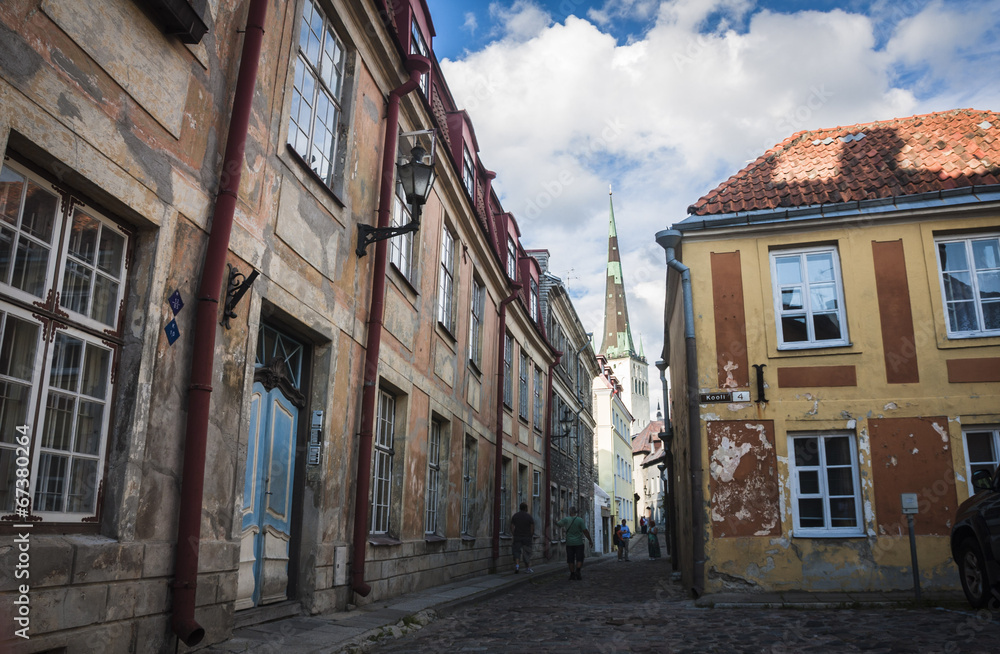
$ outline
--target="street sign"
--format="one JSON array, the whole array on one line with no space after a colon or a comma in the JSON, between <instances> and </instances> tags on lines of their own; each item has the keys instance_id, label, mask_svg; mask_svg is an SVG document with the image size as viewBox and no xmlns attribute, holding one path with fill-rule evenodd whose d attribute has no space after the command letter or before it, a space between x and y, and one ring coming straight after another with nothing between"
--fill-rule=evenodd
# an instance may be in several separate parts
<instances>
[{"instance_id":1,"label":"street sign","mask_svg":"<svg viewBox=\"0 0 1000 654\"><path fill-rule=\"evenodd\" d=\"M714 393L700 394L700 403L709 403L732 402L733 394L730 392L720 392L718 393Z\"/></svg>"}]
</instances>

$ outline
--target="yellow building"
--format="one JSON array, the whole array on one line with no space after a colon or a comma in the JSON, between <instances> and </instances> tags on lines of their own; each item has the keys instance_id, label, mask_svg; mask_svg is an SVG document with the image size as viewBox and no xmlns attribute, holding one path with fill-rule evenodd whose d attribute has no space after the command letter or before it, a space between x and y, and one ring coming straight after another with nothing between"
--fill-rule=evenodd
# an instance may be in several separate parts
<instances>
[{"instance_id":1,"label":"yellow building","mask_svg":"<svg viewBox=\"0 0 1000 654\"><path fill-rule=\"evenodd\" d=\"M959 110L882 122L802 132L783 141L689 208L689 217L657 235L668 262L663 360L671 367L670 421L677 487L674 499L683 581L695 593L742 589L871 590L910 589L913 584L907 520L901 509L902 494L916 494L919 512L914 517L921 586L935 590L960 587L949 540L956 507L971 494L971 472L979 467L996 468L1000 446L1000 115L993 112Z\"/></svg>"},{"instance_id":2,"label":"yellow building","mask_svg":"<svg viewBox=\"0 0 1000 654\"><path fill-rule=\"evenodd\" d=\"M630 431L633 418L623 400L623 387L612 371L610 365L603 355L598 355L597 359L602 371L593 381L595 432L595 457L598 470L598 485L611 497L611 530L625 518L630 528L635 533L635 499L632 469L632 455Z\"/></svg>"}]
</instances>

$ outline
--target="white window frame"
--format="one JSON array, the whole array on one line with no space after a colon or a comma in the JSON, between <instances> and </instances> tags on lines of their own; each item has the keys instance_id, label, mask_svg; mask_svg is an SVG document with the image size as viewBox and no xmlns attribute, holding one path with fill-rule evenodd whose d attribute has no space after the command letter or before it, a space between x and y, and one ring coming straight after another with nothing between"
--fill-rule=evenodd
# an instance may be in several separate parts
<instances>
[{"instance_id":1,"label":"white window frame","mask_svg":"<svg viewBox=\"0 0 1000 654\"><path fill-rule=\"evenodd\" d=\"M441 495L441 482L442 474L440 460L443 425L440 420L432 419L428 436L427 465L427 480L425 506L425 534L439 534L439 514L438 507Z\"/></svg>"},{"instance_id":2,"label":"white window frame","mask_svg":"<svg viewBox=\"0 0 1000 654\"><path fill-rule=\"evenodd\" d=\"M788 434L788 455L793 523L793 537L855 537L864 535L864 516L862 512L858 450L856 436L851 432L802 432ZM856 525L847 527L835 527L831 525L830 497L827 471L832 468L844 469L849 467L852 473L853 504ZM820 499L823 503L824 527L801 527L799 511L799 499ZM846 439L849 444L850 464L831 465L827 463L825 443L829 439ZM818 444L817 452L820 462L816 465L799 465L796 460L795 440L815 439ZM802 492L801 473L805 472L817 472L818 490L812 494Z\"/></svg>"},{"instance_id":3,"label":"white window frame","mask_svg":"<svg viewBox=\"0 0 1000 654\"><path fill-rule=\"evenodd\" d=\"M483 315L485 300L485 288L474 275L472 281L472 293L470 303L470 325L469 348L469 359L478 370L482 368L482 341Z\"/></svg>"},{"instance_id":4,"label":"white window frame","mask_svg":"<svg viewBox=\"0 0 1000 654\"><path fill-rule=\"evenodd\" d=\"M513 384L512 380L513 370L513 339L509 332L505 332L504 353L504 359L503 363L504 369L504 379L503 398L504 404L508 407L512 407L513 393Z\"/></svg>"},{"instance_id":5,"label":"white window frame","mask_svg":"<svg viewBox=\"0 0 1000 654\"><path fill-rule=\"evenodd\" d=\"M333 188L340 173L337 166L338 139L342 118L343 93L346 52L343 41L337 34L329 18L315 0L305 0L300 18L297 58L294 66L292 96L288 126L287 142L327 187ZM310 98L305 98L306 76L312 79ZM320 115L320 103L327 105L324 115ZM320 26L320 35L310 28Z\"/></svg>"},{"instance_id":6,"label":"white window frame","mask_svg":"<svg viewBox=\"0 0 1000 654\"><path fill-rule=\"evenodd\" d=\"M454 279L455 273L454 266L455 240L448 227L444 225L442 232L441 261L439 279L438 320L449 333L454 333L455 322L454 313Z\"/></svg>"},{"instance_id":7,"label":"white window frame","mask_svg":"<svg viewBox=\"0 0 1000 654\"><path fill-rule=\"evenodd\" d=\"M380 388L379 393L375 435L373 446L371 517L370 530L371 534L388 534L390 527L394 455L396 397Z\"/></svg>"},{"instance_id":8,"label":"white window frame","mask_svg":"<svg viewBox=\"0 0 1000 654\"><path fill-rule=\"evenodd\" d=\"M1000 425L990 425L976 426L970 425L962 427L962 432L965 466L965 475L970 497L975 494L972 477L976 469L989 468L992 476L1000 462ZM989 440L991 452L991 459L972 461L968 441L969 434L979 434L986 435Z\"/></svg>"},{"instance_id":9,"label":"white window frame","mask_svg":"<svg viewBox=\"0 0 1000 654\"><path fill-rule=\"evenodd\" d=\"M542 418L544 409L542 399L541 387L543 382L541 369L537 366L534 367L533 390L534 399L533 422L534 429L542 429Z\"/></svg>"},{"instance_id":10,"label":"white window frame","mask_svg":"<svg viewBox=\"0 0 1000 654\"><path fill-rule=\"evenodd\" d=\"M475 200L475 167L473 158L467 145L463 145L463 160L462 179L463 185L471 199Z\"/></svg>"},{"instance_id":11,"label":"white window frame","mask_svg":"<svg viewBox=\"0 0 1000 654\"><path fill-rule=\"evenodd\" d=\"M529 395L528 380L528 370L530 365L530 361L526 352L522 348L520 352L519 361L519 417L527 421L529 406L528 399Z\"/></svg>"},{"instance_id":12,"label":"white window frame","mask_svg":"<svg viewBox=\"0 0 1000 654\"><path fill-rule=\"evenodd\" d=\"M510 458L505 457L502 459L501 472L500 499L500 531L501 535L510 535L510 519L511 515L510 506L510 478L512 462Z\"/></svg>"},{"instance_id":13,"label":"white window frame","mask_svg":"<svg viewBox=\"0 0 1000 654\"><path fill-rule=\"evenodd\" d=\"M530 279L530 315L533 321L537 322L539 318L538 311L539 313L539 288L537 283L534 279Z\"/></svg>"},{"instance_id":14,"label":"white window frame","mask_svg":"<svg viewBox=\"0 0 1000 654\"><path fill-rule=\"evenodd\" d=\"M995 267L990 267L987 261L978 266L974 255L973 242L994 241L1000 248L1000 234L993 232L955 237L941 237L935 239L935 248L938 267L938 276L941 293L945 322L949 339L957 339L1000 336L1000 327L986 330L984 305L993 305L1000 311L1000 300L988 297L984 302L982 284L983 278L989 276L998 278L996 283L1000 285L1000 260ZM977 329L957 329L953 326L951 305L957 302L949 299L948 288L945 283L945 274L941 251L943 245L964 244L967 269L947 271L950 275L961 274L968 275L968 284L971 297L961 300L974 304Z\"/></svg>"},{"instance_id":15,"label":"white window frame","mask_svg":"<svg viewBox=\"0 0 1000 654\"><path fill-rule=\"evenodd\" d=\"M389 261L393 264L403 277L412 282L412 276L414 271L413 260L413 232L408 232L389 239ZM412 218L410 208L406 201L402 184L397 180L390 226L395 227L400 227L409 223Z\"/></svg>"},{"instance_id":16,"label":"white window frame","mask_svg":"<svg viewBox=\"0 0 1000 654\"><path fill-rule=\"evenodd\" d=\"M0 438L0 463L6 459L9 471L0 470L10 483L4 494L9 496L0 512L10 515L15 507L29 509L31 516L44 522L75 523L94 520L100 513L100 488L105 478L116 365L123 342L119 328L128 278L130 235L121 227L70 192L58 188L26 168L8 160L2 164L0 206L3 240L9 243L8 268L0 279L0 349L10 348L6 369L0 371L0 382L23 393L23 415L2 416L11 431ZM24 258L28 247L47 253L44 268L35 269L39 292L18 288L13 278L20 260L25 271L38 256ZM32 352L27 352L27 341L9 342L15 320L19 329L34 329ZM30 205L35 227L45 225L47 237L25 224L24 209ZM15 401L8 395L0 407L11 412ZM116 259L117 273L109 268L108 252ZM64 466L59 474L50 475L54 462ZM29 470L27 478L16 476L17 468ZM17 479L27 479L27 487L18 485ZM27 508L17 502L20 498L28 499ZM45 197L46 204L28 202ZM71 346L79 348L70 361ZM118 244L110 250L106 249L111 240ZM73 304L85 298L85 307Z\"/></svg>"},{"instance_id":17,"label":"white window frame","mask_svg":"<svg viewBox=\"0 0 1000 654\"><path fill-rule=\"evenodd\" d=\"M508 236L507 249L507 274L510 279L516 281L517 277L517 247L513 237Z\"/></svg>"},{"instance_id":18,"label":"white window frame","mask_svg":"<svg viewBox=\"0 0 1000 654\"><path fill-rule=\"evenodd\" d=\"M850 345L838 246L831 245L801 248L774 250L770 252L770 264L774 312L777 341L777 350L789 350L846 346ZM831 254L833 262L833 281L812 282L809 280L806 266L809 255ZM837 307L836 311L820 311L813 308L811 287L831 284L835 287ZM815 334L814 317L826 314L836 315L841 331L840 339L817 340ZM795 257L799 258L800 282L796 284L779 284L777 270L777 259ZM786 341L783 331L783 317L805 317L807 339L802 341ZM802 309L783 309L782 290L793 290L799 288L801 295Z\"/></svg>"},{"instance_id":19,"label":"white window frame","mask_svg":"<svg viewBox=\"0 0 1000 654\"><path fill-rule=\"evenodd\" d=\"M537 519L539 517L540 507L541 476L541 471L536 469L532 471L532 515Z\"/></svg>"},{"instance_id":20,"label":"white window frame","mask_svg":"<svg viewBox=\"0 0 1000 654\"><path fill-rule=\"evenodd\" d=\"M419 26L415 18L411 18L411 41L410 54L418 54L430 59L430 52ZM429 99L429 72L421 75L419 86L425 97Z\"/></svg>"}]
</instances>

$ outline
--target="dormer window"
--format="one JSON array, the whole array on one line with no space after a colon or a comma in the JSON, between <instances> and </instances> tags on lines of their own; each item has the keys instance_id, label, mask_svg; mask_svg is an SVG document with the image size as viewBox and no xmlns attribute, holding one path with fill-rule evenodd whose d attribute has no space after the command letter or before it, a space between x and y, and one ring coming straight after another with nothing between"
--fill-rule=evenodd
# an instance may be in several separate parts
<instances>
[{"instance_id":1,"label":"dormer window","mask_svg":"<svg viewBox=\"0 0 1000 654\"><path fill-rule=\"evenodd\" d=\"M412 18L411 23L411 37L410 54L417 54L425 57L430 58L430 52L416 20ZM429 97L428 90L429 73L426 73L421 76L420 83L420 87L425 97Z\"/></svg>"},{"instance_id":2,"label":"dormer window","mask_svg":"<svg viewBox=\"0 0 1000 654\"><path fill-rule=\"evenodd\" d=\"M473 160L470 152L467 147L463 147L463 176L462 174L463 183L471 199L475 197L475 170Z\"/></svg>"},{"instance_id":3,"label":"dormer window","mask_svg":"<svg viewBox=\"0 0 1000 654\"><path fill-rule=\"evenodd\" d=\"M507 275L512 280L517 280L517 251L516 244L513 238L509 236L507 246Z\"/></svg>"}]
</instances>

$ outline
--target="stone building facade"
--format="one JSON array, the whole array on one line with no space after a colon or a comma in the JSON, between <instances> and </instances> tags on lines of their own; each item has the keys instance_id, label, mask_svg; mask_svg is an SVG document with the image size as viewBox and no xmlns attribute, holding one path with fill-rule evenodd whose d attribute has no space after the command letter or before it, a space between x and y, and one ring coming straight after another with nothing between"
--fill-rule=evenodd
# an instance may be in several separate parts
<instances>
[{"instance_id":1,"label":"stone building facade","mask_svg":"<svg viewBox=\"0 0 1000 654\"><path fill-rule=\"evenodd\" d=\"M226 639L234 627L292 614L332 611L460 577L486 573L505 563L503 516L536 475L545 488L549 372L556 359L537 308L538 264L524 253L517 224L493 192L468 116L457 107L433 55L433 22L422 0L168 1L17 0L0 5L0 214L0 376L4 397L0 418L0 560L17 556L17 538L30 539L30 579L20 580L6 564L0 573L2 643L15 651L181 651ZM424 145L438 177L416 230L369 245L358 254L359 225L408 225L415 208L398 191L393 164ZM9 608L22 593L30 598L30 641L11 634ZM224 309L229 292L245 283L241 301Z\"/></svg>"}]
</instances>

